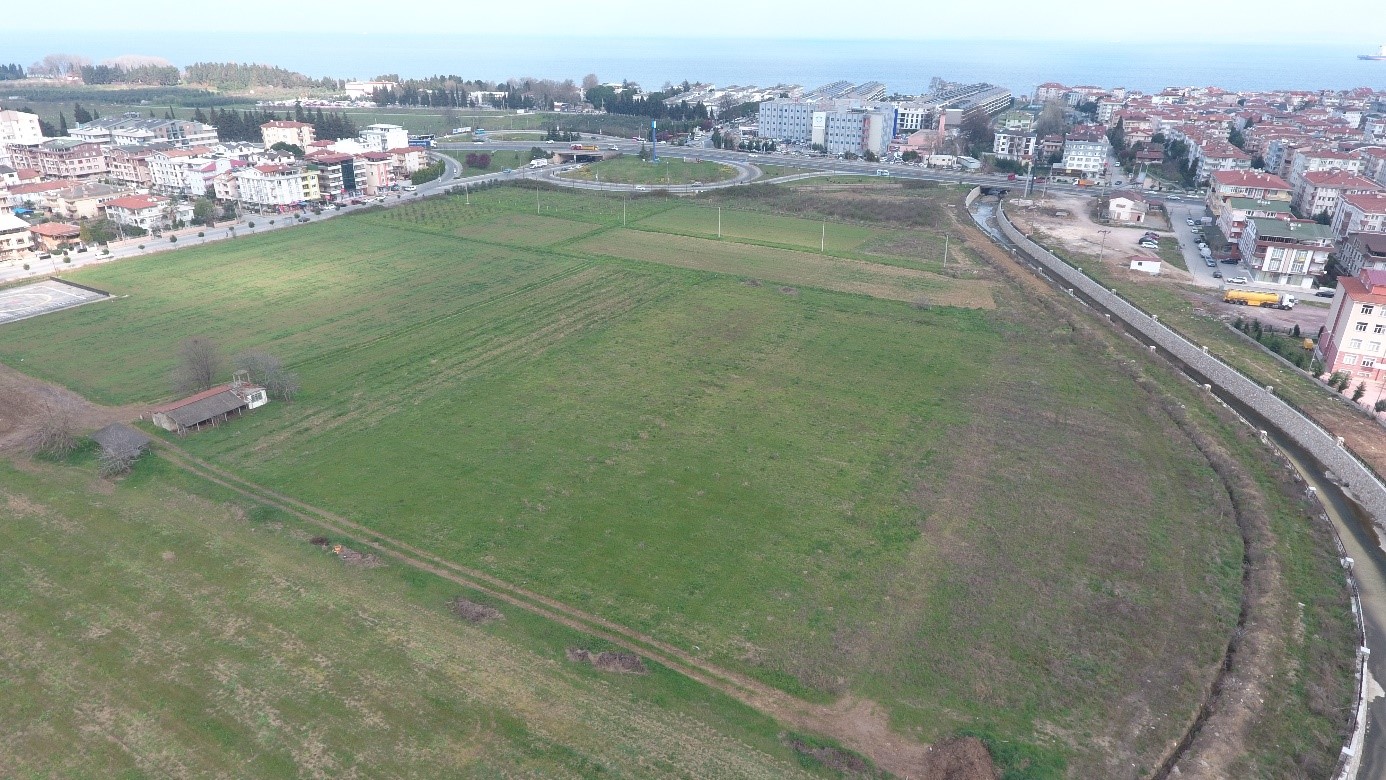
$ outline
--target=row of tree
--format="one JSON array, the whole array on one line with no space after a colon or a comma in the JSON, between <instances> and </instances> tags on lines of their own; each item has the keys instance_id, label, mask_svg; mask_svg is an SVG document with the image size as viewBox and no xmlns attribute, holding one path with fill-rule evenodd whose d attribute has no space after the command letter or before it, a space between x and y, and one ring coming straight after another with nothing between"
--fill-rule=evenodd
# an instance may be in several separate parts
<instances>
[{"instance_id":1,"label":"row of tree","mask_svg":"<svg viewBox=\"0 0 1386 780\"><path fill-rule=\"evenodd\" d=\"M259 142L262 137L260 126L267 122L281 120L286 118L273 111L261 109L236 110L232 109L212 109L205 113L199 107L193 114L193 120L213 125L217 128L219 140L227 141ZM296 120L313 123L315 138L330 140L355 137L359 132L351 117L343 113L325 113L319 108L314 112L304 111L300 106L295 113Z\"/></svg>"},{"instance_id":2,"label":"row of tree","mask_svg":"<svg viewBox=\"0 0 1386 780\"><path fill-rule=\"evenodd\" d=\"M595 108L614 114L646 116L656 120L665 119L676 121L696 121L711 118L708 109L701 101L691 104L686 101L680 101L671 105L665 101L686 91L682 86L671 86L668 92L662 91L647 93L639 93L632 87L619 90L611 86L597 84L585 91L583 98Z\"/></svg>"},{"instance_id":3,"label":"row of tree","mask_svg":"<svg viewBox=\"0 0 1386 780\"><path fill-rule=\"evenodd\" d=\"M0 65L0 81L13 80L20 80L25 78L25 69L20 65L12 63L10 64L4 64Z\"/></svg>"},{"instance_id":4,"label":"row of tree","mask_svg":"<svg viewBox=\"0 0 1386 780\"><path fill-rule=\"evenodd\" d=\"M118 65L101 64L80 66L79 73L82 80L87 85L122 84L171 86L181 83L180 69L171 65L146 64L130 67Z\"/></svg>"},{"instance_id":5,"label":"row of tree","mask_svg":"<svg viewBox=\"0 0 1386 780\"><path fill-rule=\"evenodd\" d=\"M408 105L447 108L465 108L471 105L476 92L498 92L504 95L498 99L488 95L486 102L497 107L515 109L553 109L556 103L572 103L582 100L582 92L572 80L558 80L525 78L494 84L477 80L469 81L453 75L401 80L394 74L386 74L376 80L394 82L397 86L373 90L372 99L377 105Z\"/></svg>"},{"instance_id":6,"label":"row of tree","mask_svg":"<svg viewBox=\"0 0 1386 780\"><path fill-rule=\"evenodd\" d=\"M308 88L319 87L331 89L341 89L344 82L331 78L314 79L306 75L279 67L261 64L200 62L189 65L183 71L183 79L186 83L202 84L224 90L240 90L261 87L288 88Z\"/></svg>"}]
</instances>

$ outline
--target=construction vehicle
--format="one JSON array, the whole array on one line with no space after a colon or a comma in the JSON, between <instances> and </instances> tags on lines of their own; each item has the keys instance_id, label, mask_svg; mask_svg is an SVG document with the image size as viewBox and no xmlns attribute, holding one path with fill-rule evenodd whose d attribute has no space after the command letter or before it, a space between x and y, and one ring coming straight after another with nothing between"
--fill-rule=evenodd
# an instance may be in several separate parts
<instances>
[{"instance_id":1,"label":"construction vehicle","mask_svg":"<svg viewBox=\"0 0 1386 780\"><path fill-rule=\"evenodd\" d=\"M1239 305L1248 305L1288 310L1293 309L1297 301L1293 295L1276 293L1229 289L1224 292L1223 301Z\"/></svg>"}]
</instances>

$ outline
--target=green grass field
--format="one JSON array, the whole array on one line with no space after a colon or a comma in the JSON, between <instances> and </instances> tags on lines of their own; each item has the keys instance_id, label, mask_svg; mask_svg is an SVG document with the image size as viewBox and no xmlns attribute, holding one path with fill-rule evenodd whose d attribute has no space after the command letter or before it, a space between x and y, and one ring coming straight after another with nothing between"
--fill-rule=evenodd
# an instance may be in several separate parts
<instances>
[{"instance_id":1,"label":"green grass field","mask_svg":"<svg viewBox=\"0 0 1386 780\"><path fill-rule=\"evenodd\" d=\"M656 161L647 161L634 157L622 156L587 165L561 175L567 178L589 181L602 181L615 184L662 185L684 185L696 182L711 183L731 179L736 176L736 170L729 166L707 161L697 161L689 162L677 157L666 157Z\"/></svg>"},{"instance_id":2,"label":"green grass field","mask_svg":"<svg viewBox=\"0 0 1386 780\"><path fill-rule=\"evenodd\" d=\"M162 399L179 338L208 333L229 353L260 347L279 355L302 376L302 395L179 443L244 477L435 553L609 619L815 702L850 694L878 701L900 733L928 742L970 729L1068 763L1075 776L1141 777L1188 721L1236 620L1242 548L1227 503L1198 451L1127 376L1093 355L1091 342L1032 309L1021 293L990 278L958 279L936 273L936 233L829 221L836 242L825 255L812 250L822 221L754 213L721 241L691 234L705 213L662 197L630 199L512 187L426 202L74 273L74 280L127 297L0 328L0 360L108 403ZM931 196L893 190L892 208L927 211ZM843 213L884 213L885 206L851 192Z\"/></svg>"},{"instance_id":3,"label":"green grass field","mask_svg":"<svg viewBox=\"0 0 1386 780\"><path fill-rule=\"evenodd\" d=\"M315 531L148 456L132 476L115 486L96 478L92 465L0 464L0 662L6 670L0 688L0 763L9 777L125 777L222 776L288 778L309 776L488 777L505 776L812 777L779 738L776 723L658 666L645 676L607 674L563 660L565 646L603 648L583 636L500 604L504 619L477 627L451 615L446 604L458 595L490 603L437 577L394 565L372 570L352 568L307 541Z\"/></svg>"},{"instance_id":4,"label":"green grass field","mask_svg":"<svg viewBox=\"0 0 1386 780\"><path fill-rule=\"evenodd\" d=\"M490 173L507 169L518 169L523 167L531 161L530 152L500 150L480 151L473 152L467 151L446 150L442 152L463 164L463 175L475 175L483 173ZM464 165L468 154L489 155L490 159L489 165L483 168Z\"/></svg>"}]
</instances>

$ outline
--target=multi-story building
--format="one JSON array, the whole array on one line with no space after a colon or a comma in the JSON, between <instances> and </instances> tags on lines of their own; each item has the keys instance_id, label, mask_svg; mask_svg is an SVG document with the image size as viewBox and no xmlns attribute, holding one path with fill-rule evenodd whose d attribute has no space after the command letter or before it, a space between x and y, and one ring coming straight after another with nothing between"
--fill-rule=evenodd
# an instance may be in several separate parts
<instances>
[{"instance_id":1,"label":"multi-story building","mask_svg":"<svg viewBox=\"0 0 1386 780\"><path fill-rule=\"evenodd\" d=\"M1215 171L1210 177L1210 185L1206 203L1213 214L1220 218L1228 200L1232 198L1246 198L1256 200L1291 202L1291 187L1286 181L1278 176L1257 171Z\"/></svg>"},{"instance_id":2,"label":"multi-story building","mask_svg":"<svg viewBox=\"0 0 1386 780\"><path fill-rule=\"evenodd\" d=\"M40 144L44 140L37 115L11 110L0 110L0 165L12 165L8 150L9 144L32 145Z\"/></svg>"},{"instance_id":3,"label":"multi-story building","mask_svg":"<svg viewBox=\"0 0 1386 780\"><path fill-rule=\"evenodd\" d=\"M0 213L0 261L6 261L20 259L28 253L33 244L32 236L29 224L23 220L8 213Z\"/></svg>"},{"instance_id":4,"label":"multi-story building","mask_svg":"<svg viewBox=\"0 0 1386 780\"><path fill-rule=\"evenodd\" d=\"M895 130L895 115L893 107L883 106L869 109L849 109L845 111L824 112L823 140L814 143L822 143L829 153L836 154L850 153L859 155L869 153L878 156L886 154L889 143L893 139ZM818 129L815 125L815 138Z\"/></svg>"},{"instance_id":5,"label":"multi-story building","mask_svg":"<svg viewBox=\"0 0 1386 780\"><path fill-rule=\"evenodd\" d=\"M1323 272L1334 244L1334 237L1329 227L1312 221L1250 218L1238 242L1243 261L1256 281L1310 287L1314 277Z\"/></svg>"},{"instance_id":6,"label":"multi-story building","mask_svg":"<svg viewBox=\"0 0 1386 780\"><path fill-rule=\"evenodd\" d=\"M1069 139L1064 143L1062 160L1057 167L1074 174L1088 176L1100 176L1106 169L1111 146L1108 140L1103 135L1091 138Z\"/></svg>"},{"instance_id":7,"label":"multi-story building","mask_svg":"<svg viewBox=\"0 0 1386 780\"><path fill-rule=\"evenodd\" d=\"M320 152L306 157L310 169L317 172L319 192L324 200L333 201L353 196L363 192L366 186L365 171L357 165L356 159L352 155L328 152Z\"/></svg>"},{"instance_id":8,"label":"multi-story building","mask_svg":"<svg viewBox=\"0 0 1386 780\"><path fill-rule=\"evenodd\" d=\"M50 207L54 216L69 220L78 220L93 219L100 216L104 204L131 193L130 189L124 186L89 181L59 191L49 199Z\"/></svg>"},{"instance_id":9,"label":"multi-story building","mask_svg":"<svg viewBox=\"0 0 1386 780\"><path fill-rule=\"evenodd\" d=\"M1344 196L1340 200L1338 209L1331 224L1334 235L1342 240L1351 233L1386 233L1386 193L1379 192Z\"/></svg>"},{"instance_id":10,"label":"multi-story building","mask_svg":"<svg viewBox=\"0 0 1386 780\"><path fill-rule=\"evenodd\" d=\"M1069 90L1066 86L1055 82L1047 82L1037 87L1035 95L1035 101L1039 103L1044 103L1052 101L1063 101Z\"/></svg>"},{"instance_id":11,"label":"multi-story building","mask_svg":"<svg viewBox=\"0 0 1386 780\"><path fill-rule=\"evenodd\" d=\"M785 99L781 98L763 102L759 105L758 133L762 138L777 139L791 143L809 143L812 133L812 118L817 105L814 101Z\"/></svg>"},{"instance_id":12,"label":"multi-story building","mask_svg":"<svg viewBox=\"0 0 1386 780\"><path fill-rule=\"evenodd\" d=\"M47 140L37 144L11 144L6 147L9 151L13 168L32 168L48 178L70 178L77 179L103 175L107 170L104 154L100 144L65 137Z\"/></svg>"},{"instance_id":13,"label":"multi-story building","mask_svg":"<svg viewBox=\"0 0 1386 780\"><path fill-rule=\"evenodd\" d=\"M183 147L214 144L218 143L218 133L214 126L196 121L142 117L136 112L131 112L118 117L101 118L79 125L68 134L82 140L107 146L139 146L158 143L176 147Z\"/></svg>"},{"instance_id":14,"label":"multi-story building","mask_svg":"<svg viewBox=\"0 0 1386 780\"><path fill-rule=\"evenodd\" d=\"M1037 145L1037 137L1032 134L997 132L994 137L993 151L998 158L1018 160L1027 162L1033 159Z\"/></svg>"},{"instance_id":15,"label":"multi-story building","mask_svg":"<svg viewBox=\"0 0 1386 780\"><path fill-rule=\"evenodd\" d=\"M1383 191L1383 187L1357 174L1338 170L1310 171L1301 175L1294 191L1294 207L1300 216L1308 218L1326 214L1330 219L1336 212L1341 196Z\"/></svg>"},{"instance_id":16,"label":"multi-story building","mask_svg":"<svg viewBox=\"0 0 1386 780\"><path fill-rule=\"evenodd\" d=\"M174 204L170 199L156 195L131 195L105 202L104 207L107 218L123 227L133 227L150 232L160 231L171 227L175 220L186 222L192 217L192 204L184 203Z\"/></svg>"},{"instance_id":17,"label":"multi-story building","mask_svg":"<svg viewBox=\"0 0 1386 780\"><path fill-rule=\"evenodd\" d=\"M363 193L372 196L390 186L393 180L391 173L391 158L388 153L380 152L368 152L356 157L356 167L359 172L358 181L364 181Z\"/></svg>"},{"instance_id":18,"label":"multi-story building","mask_svg":"<svg viewBox=\"0 0 1386 780\"><path fill-rule=\"evenodd\" d=\"M282 165L261 165L239 169L232 174L236 180L238 199L243 204L263 209L283 210L304 203L309 203L321 200L318 174L301 164Z\"/></svg>"},{"instance_id":19,"label":"multi-story building","mask_svg":"<svg viewBox=\"0 0 1386 780\"><path fill-rule=\"evenodd\" d=\"M262 124L260 128L264 147L268 149L277 143L283 143L307 150L315 139L315 127L309 123L293 121L276 120Z\"/></svg>"},{"instance_id":20,"label":"multi-story building","mask_svg":"<svg viewBox=\"0 0 1386 780\"><path fill-rule=\"evenodd\" d=\"M407 146L409 141L408 133L403 127L389 124L372 124L361 130L359 134L360 141L368 150L377 151L384 151Z\"/></svg>"},{"instance_id":21,"label":"multi-story building","mask_svg":"<svg viewBox=\"0 0 1386 780\"><path fill-rule=\"evenodd\" d=\"M1287 179L1292 186L1296 186L1305 174L1311 172L1337 170L1361 174L1364 162L1357 155L1330 149L1303 148L1296 151L1291 160L1289 172Z\"/></svg>"},{"instance_id":22,"label":"multi-story building","mask_svg":"<svg viewBox=\"0 0 1386 780\"><path fill-rule=\"evenodd\" d=\"M1315 349L1315 356L1329 372L1343 371L1361 379L1381 380L1379 364L1386 355L1383 351L1386 346L1386 269L1363 268L1354 276L1343 276L1338 278L1338 292L1330 308L1327 323Z\"/></svg>"},{"instance_id":23,"label":"multi-story building","mask_svg":"<svg viewBox=\"0 0 1386 780\"><path fill-rule=\"evenodd\" d=\"M1229 242L1237 242L1249 218L1286 219L1292 219L1291 204L1285 201L1232 197L1227 200L1217 219L1219 229Z\"/></svg>"},{"instance_id":24,"label":"multi-story building","mask_svg":"<svg viewBox=\"0 0 1386 780\"><path fill-rule=\"evenodd\" d=\"M407 178L411 174L425 168L429 163L428 155L425 149L418 147L410 147L406 146L388 150L391 169L398 178Z\"/></svg>"},{"instance_id":25,"label":"multi-story building","mask_svg":"<svg viewBox=\"0 0 1386 780\"><path fill-rule=\"evenodd\" d=\"M109 179L140 188L149 188L153 186L153 177L148 159L157 152L162 151L165 147L155 146L121 146L109 147L105 151Z\"/></svg>"},{"instance_id":26,"label":"multi-story building","mask_svg":"<svg viewBox=\"0 0 1386 780\"><path fill-rule=\"evenodd\" d=\"M1386 269L1386 234L1376 233L1358 233L1350 235L1339 244L1335 265L1342 271L1342 275L1356 276L1363 268Z\"/></svg>"}]
</instances>

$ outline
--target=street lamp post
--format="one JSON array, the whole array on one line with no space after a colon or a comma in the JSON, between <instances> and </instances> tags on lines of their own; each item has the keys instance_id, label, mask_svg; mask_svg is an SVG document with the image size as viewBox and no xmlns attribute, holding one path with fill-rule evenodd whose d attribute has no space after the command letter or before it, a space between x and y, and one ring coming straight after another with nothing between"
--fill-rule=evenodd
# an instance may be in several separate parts
<instances>
[{"instance_id":1,"label":"street lamp post","mask_svg":"<svg viewBox=\"0 0 1386 780\"><path fill-rule=\"evenodd\" d=\"M1099 251L1098 262L1101 263L1102 261L1105 249L1105 241L1108 235L1112 231L1105 229L1097 231L1102 235Z\"/></svg>"}]
</instances>

